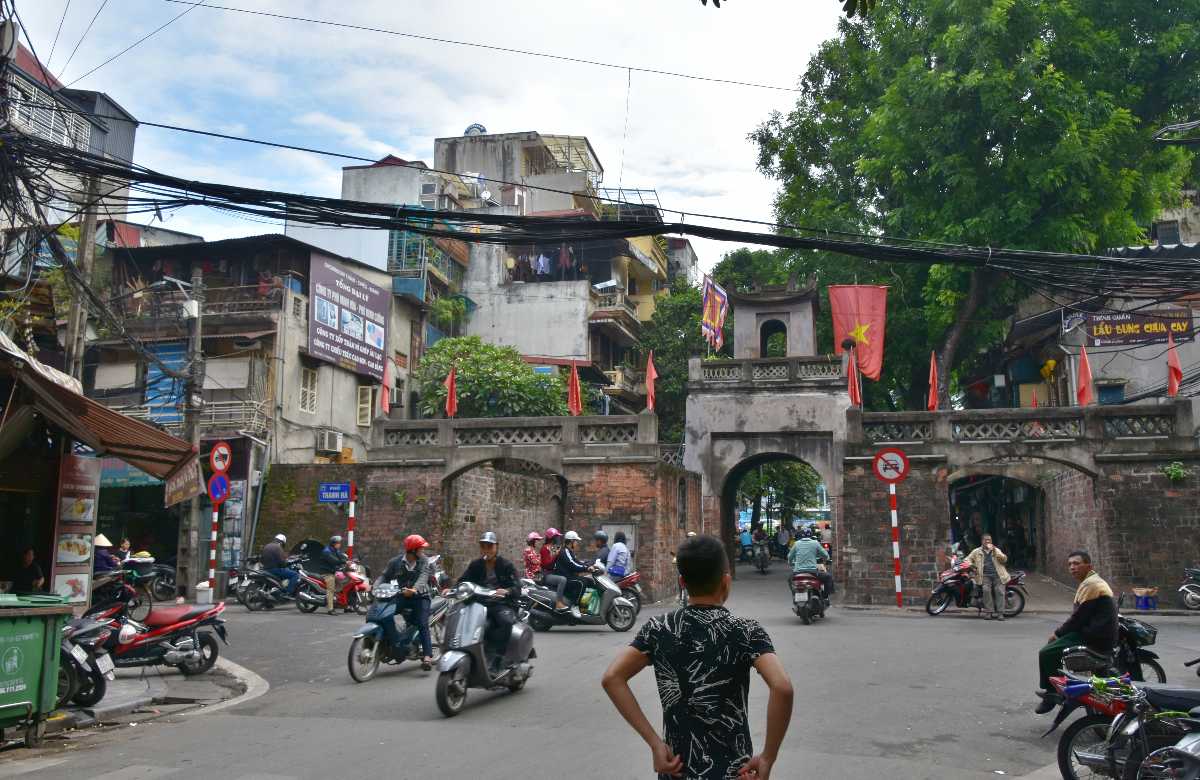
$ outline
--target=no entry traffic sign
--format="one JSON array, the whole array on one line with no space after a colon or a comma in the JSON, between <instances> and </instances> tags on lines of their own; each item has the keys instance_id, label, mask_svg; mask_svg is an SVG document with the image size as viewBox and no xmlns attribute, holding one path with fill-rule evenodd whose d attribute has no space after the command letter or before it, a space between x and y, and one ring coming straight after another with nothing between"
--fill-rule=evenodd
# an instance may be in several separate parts
<instances>
[{"instance_id":1,"label":"no entry traffic sign","mask_svg":"<svg viewBox=\"0 0 1200 780\"><path fill-rule=\"evenodd\" d=\"M873 472L877 478L886 483L893 484L901 482L908 476L910 469L910 463L905 453L901 450L893 448L887 448L879 451L875 454L872 465Z\"/></svg>"},{"instance_id":2,"label":"no entry traffic sign","mask_svg":"<svg viewBox=\"0 0 1200 780\"><path fill-rule=\"evenodd\" d=\"M210 464L214 473L221 474L227 472L232 461L232 449L230 444L224 441L219 441L214 444L210 453Z\"/></svg>"}]
</instances>

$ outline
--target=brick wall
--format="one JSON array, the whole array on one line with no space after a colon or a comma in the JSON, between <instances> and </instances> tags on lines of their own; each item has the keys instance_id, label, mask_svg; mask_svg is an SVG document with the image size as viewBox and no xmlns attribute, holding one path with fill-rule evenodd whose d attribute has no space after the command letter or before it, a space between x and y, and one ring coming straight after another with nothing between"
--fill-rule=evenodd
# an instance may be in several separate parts
<instances>
[{"instance_id":1,"label":"brick wall","mask_svg":"<svg viewBox=\"0 0 1200 780\"><path fill-rule=\"evenodd\" d=\"M1103 507L1093 479L1084 473L1068 468L1040 484L1045 497L1044 510L1041 520L1042 530L1039 535L1040 559L1044 573L1067 584L1074 584L1065 562L1070 551L1081 548L1089 551L1096 563L1107 557L1101 534Z\"/></svg>"},{"instance_id":2,"label":"brick wall","mask_svg":"<svg viewBox=\"0 0 1200 780\"><path fill-rule=\"evenodd\" d=\"M895 604L895 586L890 513L887 486L874 477L868 466L855 464L844 468L843 494L836 508L834 577L848 602L866 604ZM897 487L904 600L907 605L923 604L928 597L938 572L945 566L945 550L950 524L947 494L947 470L942 466L913 462L910 476Z\"/></svg>"}]
</instances>

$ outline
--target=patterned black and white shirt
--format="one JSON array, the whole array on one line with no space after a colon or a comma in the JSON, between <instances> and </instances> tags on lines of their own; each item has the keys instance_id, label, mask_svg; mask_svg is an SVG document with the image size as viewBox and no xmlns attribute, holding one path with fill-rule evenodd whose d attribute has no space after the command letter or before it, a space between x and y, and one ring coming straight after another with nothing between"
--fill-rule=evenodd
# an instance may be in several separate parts
<instances>
[{"instance_id":1,"label":"patterned black and white shirt","mask_svg":"<svg viewBox=\"0 0 1200 780\"><path fill-rule=\"evenodd\" d=\"M733 780L753 753L747 714L749 676L752 663L761 655L775 652L771 640L759 623L751 619L736 617L723 607L692 605L647 621L630 645L648 656L654 668L663 711L665 741L682 759L687 780Z\"/></svg>"}]
</instances>

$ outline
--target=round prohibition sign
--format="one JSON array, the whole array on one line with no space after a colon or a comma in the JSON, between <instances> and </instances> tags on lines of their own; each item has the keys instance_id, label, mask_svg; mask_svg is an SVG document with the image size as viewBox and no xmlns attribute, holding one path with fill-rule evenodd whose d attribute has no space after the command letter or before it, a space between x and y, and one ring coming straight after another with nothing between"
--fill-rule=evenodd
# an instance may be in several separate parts
<instances>
[{"instance_id":1,"label":"round prohibition sign","mask_svg":"<svg viewBox=\"0 0 1200 780\"><path fill-rule=\"evenodd\" d=\"M910 469L909 459L903 451L895 448L887 448L879 451L875 454L872 464L873 472L878 479L886 483L895 484L903 481L908 476Z\"/></svg>"},{"instance_id":2,"label":"round prohibition sign","mask_svg":"<svg viewBox=\"0 0 1200 780\"><path fill-rule=\"evenodd\" d=\"M214 473L220 474L227 472L232 460L232 449L230 444L224 441L219 441L214 444L210 453L210 464Z\"/></svg>"}]
</instances>

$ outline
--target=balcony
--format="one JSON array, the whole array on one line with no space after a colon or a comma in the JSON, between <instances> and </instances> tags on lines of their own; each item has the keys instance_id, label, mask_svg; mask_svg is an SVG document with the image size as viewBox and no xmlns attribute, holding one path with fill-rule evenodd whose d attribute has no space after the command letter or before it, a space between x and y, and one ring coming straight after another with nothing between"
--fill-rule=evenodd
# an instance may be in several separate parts
<instances>
[{"instance_id":1,"label":"balcony","mask_svg":"<svg viewBox=\"0 0 1200 780\"><path fill-rule=\"evenodd\" d=\"M600 330L616 343L627 346L631 346L637 343L641 325L638 315L637 303L622 292L597 293L593 290L591 294L592 312L589 317L589 323Z\"/></svg>"},{"instance_id":2,"label":"balcony","mask_svg":"<svg viewBox=\"0 0 1200 780\"><path fill-rule=\"evenodd\" d=\"M618 395L633 399L642 398L645 394L645 378L643 372L627 367L621 366L603 372L611 384L603 390L610 395Z\"/></svg>"},{"instance_id":3,"label":"balcony","mask_svg":"<svg viewBox=\"0 0 1200 780\"><path fill-rule=\"evenodd\" d=\"M271 425L266 401L207 401L198 420L201 432L220 431L243 431L257 435L263 435ZM129 417L157 425L173 435L182 436L186 430L179 411L172 407L138 405L110 408Z\"/></svg>"},{"instance_id":4,"label":"balcony","mask_svg":"<svg viewBox=\"0 0 1200 780\"><path fill-rule=\"evenodd\" d=\"M276 323L285 297L285 290L278 287L250 285L242 286L206 288L200 312L209 328L213 324L242 325L250 323L272 326ZM184 306L190 297L181 291L156 289L139 291L110 301L110 306L128 327L138 330L152 329L158 332L174 330L181 334L185 333L187 320Z\"/></svg>"},{"instance_id":5,"label":"balcony","mask_svg":"<svg viewBox=\"0 0 1200 780\"><path fill-rule=\"evenodd\" d=\"M605 293L596 295L595 308L596 313L607 312L624 312L637 321L638 309L636 301L624 293Z\"/></svg>"},{"instance_id":6,"label":"balcony","mask_svg":"<svg viewBox=\"0 0 1200 780\"><path fill-rule=\"evenodd\" d=\"M818 356L732 360L701 360L695 357L689 361L689 386L708 390L733 389L771 389L781 387L821 387L828 391L845 391L845 383L842 361L837 358Z\"/></svg>"}]
</instances>

